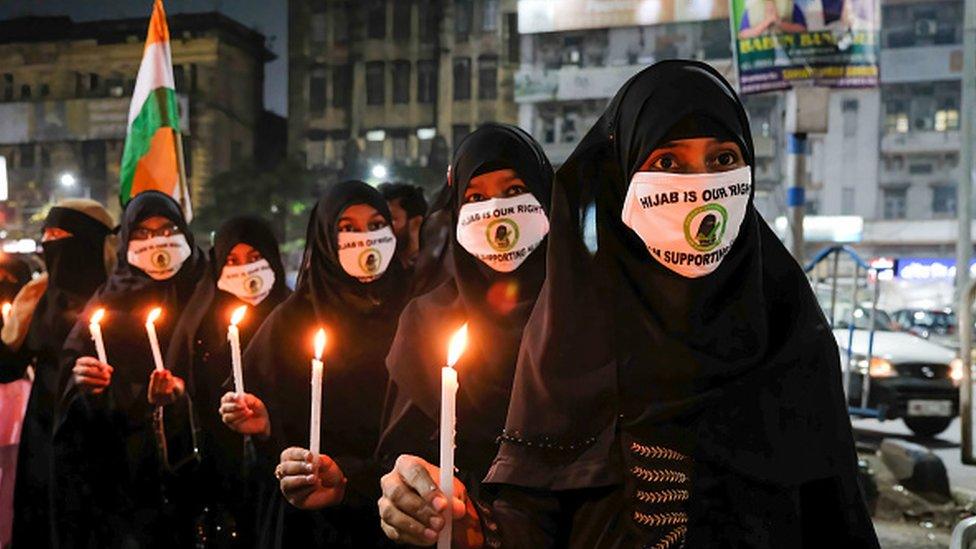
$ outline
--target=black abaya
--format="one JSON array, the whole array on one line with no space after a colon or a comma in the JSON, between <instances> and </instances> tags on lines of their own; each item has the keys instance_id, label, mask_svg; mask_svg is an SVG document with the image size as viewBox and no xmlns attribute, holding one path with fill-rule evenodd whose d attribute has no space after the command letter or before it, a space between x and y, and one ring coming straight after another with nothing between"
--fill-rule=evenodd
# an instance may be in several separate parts
<instances>
[{"instance_id":1,"label":"black abaya","mask_svg":"<svg viewBox=\"0 0 976 549\"><path fill-rule=\"evenodd\" d=\"M148 190L135 197L125 208L121 229L121 242L116 269L93 297L67 337L60 359L63 391L54 441L54 493L60 547L169 547L187 544L173 526L177 510L165 491L164 468L194 456L170 454L167 464L159 456L160 442L154 426L154 408L147 400L148 383L154 364L145 328L146 315L154 306L163 308L163 315L155 324L163 354L180 311L186 306L196 283L206 270L206 259L195 244L178 204L166 194ZM177 273L165 280L154 280L126 260L130 235L139 222L154 215L168 218L185 236L192 251ZM114 368L110 386L100 395L86 393L73 383L70 372L77 358L96 354L89 332L87 319L96 308L107 309L102 327L108 361Z\"/></svg>"},{"instance_id":2,"label":"black abaya","mask_svg":"<svg viewBox=\"0 0 976 549\"><path fill-rule=\"evenodd\" d=\"M410 285L396 256L391 259L387 270L377 279L364 284L344 271L339 262L336 223L347 206L364 203L376 209L390 225L391 217L387 204L376 190L359 181L344 181L333 186L314 208L308 227L305 252L296 292L270 314L248 347L244 357L245 389L265 402L271 421L271 440L256 440L257 451L265 464L278 464L280 451L292 446L309 447L311 362L314 333L321 327L328 333L322 394L321 451L337 462L348 481L341 505L317 511L303 511L290 506L277 488L273 493L262 528L261 547L286 547L305 546L363 548L389 545L381 531L376 506L381 472L372 457L377 442L382 404L387 381L384 360ZM262 474L272 476L270 466Z\"/></svg>"},{"instance_id":3,"label":"black abaya","mask_svg":"<svg viewBox=\"0 0 976 549\"><path fill-rule=\"evenodd\" d=\"M827 534L833 546L878 547L856 480L856 459L842 392L836 344L802 271L752 206L752 194L737 238L717 270L703 277L686 279L658 263L620 216L631 177L678 124L718 129L738 142L747 164L753 165L753 148L745 110L730 85L711 66L691 61L665 61L644 70L625 84L605 113L556 175L552 234L565 240L547 256L549 278L527 330L507 426L523 435L504 444L498 460L517 464L494 480L534 491L539 497L526 503L524 490L511 497L528 509L558 507L574 516L572 547L678 546L683 540L687 547L821 547ZM581 213L591 199L595 202L599 249L592 265L578 251ZM584 436L577 446L542 449L525 444L542 439L570 440ZM579 338L579 327L556 320L595 317L599 328ZM506 537L524 535L525 521L511 520ZM594 496L565 505L581 490L596 491ZM607 439L613 442L602 461L593 459ZM498 512L501 524L514 507L503 503ZM709 131L679 137L716 137ZM591 383L577 384L575 376L589 376Z\"/></svg>"}]
</instances>

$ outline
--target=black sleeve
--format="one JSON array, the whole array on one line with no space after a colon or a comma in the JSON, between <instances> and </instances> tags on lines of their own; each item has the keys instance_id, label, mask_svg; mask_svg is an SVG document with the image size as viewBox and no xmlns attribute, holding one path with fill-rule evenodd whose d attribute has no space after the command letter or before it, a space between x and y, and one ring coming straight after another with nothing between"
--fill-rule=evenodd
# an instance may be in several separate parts
<instances>
[{"instance_id":1,"label":"black sleeve","mask_svg":"<svg viewBox=\"0 0 976 549\"><path fill-rule=\"evenodd\" d=\"M33 359L32 354L23 346L18 350L14 350L4 343L0 342L0 383L8 383L16 381L23 378L27 368L31 363Z\"/></svg>"}]
</instances>

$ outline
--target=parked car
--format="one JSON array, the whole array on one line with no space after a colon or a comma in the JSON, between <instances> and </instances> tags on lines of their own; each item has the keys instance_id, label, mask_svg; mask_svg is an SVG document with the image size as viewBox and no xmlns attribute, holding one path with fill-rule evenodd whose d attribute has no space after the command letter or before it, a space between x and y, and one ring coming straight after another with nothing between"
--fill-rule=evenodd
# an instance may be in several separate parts
<instances>
[{"instance_id":1,"label":"parked car","mask_svg":"<svg viewBox=\"0 0 976 549\"><path fill-rule=\"evenodd\" d=\"M954 349L959 349L958 330L958 323L955 313L950 309L901 309L892 313L892 317L901 328L930 341Z\"/></svg>"},{"instance_id":2,"label":"parked car","mask_svg":"<svg viewBox=\"0 0 976 549\"><path fill-rule=\"evenodd\" d=\"M850 373L848 389L849 406L861 408L865 377L870 379L866 409L876 410L879 420L901 419L917 435L927 437L935 436L945 430L959 413L959 382L962 377L963 365L952 350L925 340L910 332L894 330L897 325L884 311L876 311L874 327L874 339L870 358L868 352L870 329L870 309L859 307L850 314L848 306L848 314L838 316L835 322L833 333L840 349L842 364L850 358Z\"/></svg>"}]
</instances>

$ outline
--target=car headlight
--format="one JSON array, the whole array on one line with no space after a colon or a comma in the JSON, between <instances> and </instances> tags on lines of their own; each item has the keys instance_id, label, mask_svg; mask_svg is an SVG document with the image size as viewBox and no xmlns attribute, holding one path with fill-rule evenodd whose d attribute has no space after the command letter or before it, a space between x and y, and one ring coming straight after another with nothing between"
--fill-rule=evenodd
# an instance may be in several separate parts
<instances>
[{"instance_id":1,"label":"car headlight","mask_svg":"<svg viewBox=\"0 0 976 549\"><path fill-rule=\"evenodd\" d=\"M883 378L896 376L897 372L891 362L885 359L878 357L871 357L868 370L870 377L877 378Z\"/></svg>"},{"instance_id":2,"label":"car headlight","mask_svg":"<svg viewBox=\"0 0 976 549\"><path fill-rule=\"evenodd\" d=\"M962 381L964 373L964 364L961 358L956 357L952 360L949 365L950 369L950 376L953 382L958 385Z\"/></svg>"}]
</instances>

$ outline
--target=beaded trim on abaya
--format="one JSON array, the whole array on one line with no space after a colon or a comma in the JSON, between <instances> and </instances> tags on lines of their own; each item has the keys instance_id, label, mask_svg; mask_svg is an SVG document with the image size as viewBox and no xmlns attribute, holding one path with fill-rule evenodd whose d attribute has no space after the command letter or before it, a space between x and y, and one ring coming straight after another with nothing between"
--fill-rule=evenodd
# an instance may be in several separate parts
<instances>
[{"instance_id":1,"label":"beaded trim on abaya","mask_svg":"<svg viewBox=\"0 0 976 549\"><path fill-rule=\"evenodd\" d=\"M690 496L689 458L680 452L664 446L643 444L632 440L629 449L629 470L634 484L632 521L646 534L647 541L642 547L646 549L676 549L684 547L688 518L685 506Z\"/></svg>"}]
</instances>

